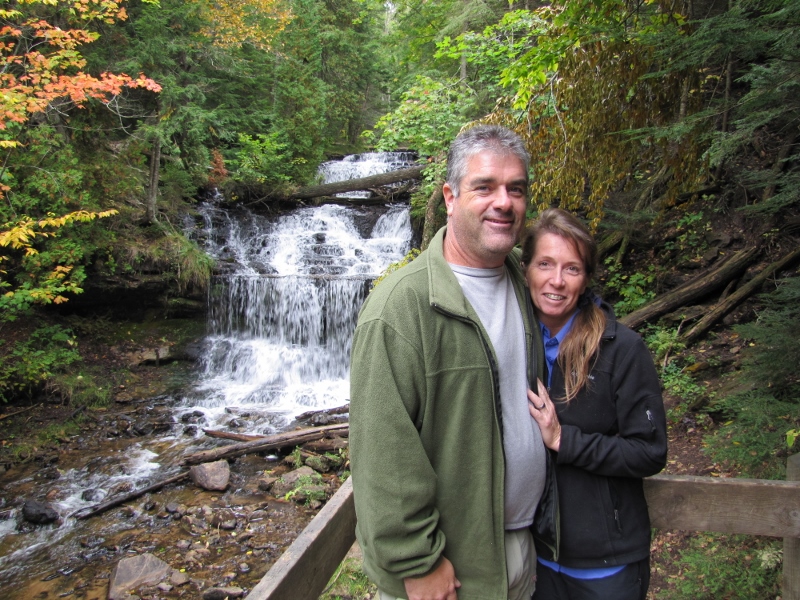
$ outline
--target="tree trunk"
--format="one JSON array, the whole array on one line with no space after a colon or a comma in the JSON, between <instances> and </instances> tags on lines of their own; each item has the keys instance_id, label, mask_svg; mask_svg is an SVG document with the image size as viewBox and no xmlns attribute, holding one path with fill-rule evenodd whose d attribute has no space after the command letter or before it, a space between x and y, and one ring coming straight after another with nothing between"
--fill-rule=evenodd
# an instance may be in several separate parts
<instances>
[{"instance_id":1,"label":"tree trunk","mask_svg":"<svg viewBox=\"0 0 800 600\"><path fill-rule=\"evenodd\" d=\"M781 259L768 266L750 281L725 299L721 301L699 321L695 325L691 330L684 334L683 338L687 343L691 343L708 331L712 326L745 299L758 291L766 280L776 272L781 270L796 260L800 258L800 247Z\"/></svg>"},{"instance_id":2,"label":"tree trunk","mask_svg":"<svg viewBox=\"0 0 800 600\"><path fill-rule=\"evenodd\" d=\"M422 237L421 246L421 250L425 250L438 229L437 216L438 208L443 200L442 186L437 186L427 203Z\"/></svg>"},{"instance_id":3,"label":"tree trunk","mask_svg":"<svg viewBox=\"0 0 800 600\"><path fill-rule=\"evenodd\" d=\"M289 195L288 200L299 200L327 196L332 196L338 193L354 191L365 191L375 187L383 186L408 180L418 179L427 165L420 165L412 167L362 178L302 188Z\"/></svg>"},{"instance_id":4,"label":"tree trunk","mask_svg":"<svg viewBox=\"0 0 800 600\"><path fill-rule=\"evenodd\" d=\"M712 270L701 274L690 281L667 293L660 296L645 306L623 317L619 321L634 330L646 321L656 318L687 304L712 292L743 272L755 258L759 252L759 248L747 248L736 253L728 260L722 263Z\"/></svg>"},{"instance_id":5,"label":"tree trunk","mask_svg":"<svg viewBox=\"0 0 800 600\"><path fill-rule=\"evenodd\" d=\"M155 223L157 219L157 205L159 176L160 172L161 142L157 137L153 142L150 160L149 182L148 184L146 206L146 221L149 225Z\"/></svg>"}]
</instances>

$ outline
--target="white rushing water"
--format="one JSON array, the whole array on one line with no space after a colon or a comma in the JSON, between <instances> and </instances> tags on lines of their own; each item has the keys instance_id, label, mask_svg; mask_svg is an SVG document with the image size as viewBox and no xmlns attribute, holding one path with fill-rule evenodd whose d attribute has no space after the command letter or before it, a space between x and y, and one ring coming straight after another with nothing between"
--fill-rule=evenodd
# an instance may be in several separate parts
<instances>
[{"instance_id":1,"label":"white rushing water","mask_svg":"<svg viewBox=\"0 0 800 600\"><path fill-rule=\"evenodd\" d=\"M382 214L375 220L376 209L330 205L299 209L272 219L245 210L223 211L210 204L204 206L206 248L220 262L228 265L227 273L215 277L209 307L209 334L205 341L199 382L182 401L182 413L201 411L208 426L226 426L236 415L247 432L271 433L287 425L302 412L342 406L349 400L348 370L349 348L359 309L366 296L371 281L410 249L412 230L407 206L395 205L379 209Z\"/></svg>"}]
</instances>

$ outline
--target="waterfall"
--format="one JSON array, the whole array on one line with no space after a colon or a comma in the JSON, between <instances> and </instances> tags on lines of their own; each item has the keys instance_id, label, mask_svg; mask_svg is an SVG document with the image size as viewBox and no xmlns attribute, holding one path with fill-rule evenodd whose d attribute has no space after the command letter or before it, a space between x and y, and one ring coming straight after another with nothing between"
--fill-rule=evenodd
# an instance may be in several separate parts
<instances>
[{"instance_id":1,"label":"waterfall","mask_svg":"<svg viewBox=\"0 0 800 600\"><path fill-rule=\"evenodd\" d=\"M209 333L204 342L200 380L183 399L181 412L200 410L211 426L224 427L232 414L246 414L248 432L271 433L289 425L299 413L340 406L349 400L349 349L358 311L367 294L371 280L381 274L391 263L401 259L410 248L412 235L408 205L390 205L378 209L332 205L299 209L276 217L261 216L247 209L223 210L209 202L200 208L205 222L202 235L207 251L225 268L214 279L209 297Z\"/></svg>"}]
</instances>

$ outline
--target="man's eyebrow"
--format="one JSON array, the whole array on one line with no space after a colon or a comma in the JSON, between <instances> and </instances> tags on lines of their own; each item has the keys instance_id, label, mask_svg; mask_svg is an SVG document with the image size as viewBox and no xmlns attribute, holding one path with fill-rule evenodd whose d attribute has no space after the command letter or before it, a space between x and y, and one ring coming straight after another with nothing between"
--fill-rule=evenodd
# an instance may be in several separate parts
<instances>
[{"instance_id":1,"label":"man's eyebrow","mask_svg":"<svg viewBox=\"0 0 800 600\"><path fill-rule=\"evenodd\" d=\"M474 186L486 184L492 184L497 182L497 179L493 177L476 177L476 178L469 180L466 182L468 186ZM512 180L514 181L509 182L507 186L512 186L519 185L517 186L527 187L528 183L525 179Z\"/></svg>"}]
</instances>

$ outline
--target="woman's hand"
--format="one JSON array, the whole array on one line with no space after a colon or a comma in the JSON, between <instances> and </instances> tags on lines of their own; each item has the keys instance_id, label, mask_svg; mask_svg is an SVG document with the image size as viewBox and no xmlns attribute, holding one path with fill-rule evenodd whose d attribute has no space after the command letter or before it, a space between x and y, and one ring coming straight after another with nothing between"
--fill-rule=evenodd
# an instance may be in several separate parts
<instances>
[{"instance_id":1,"label":"woman's hand","mask_svg":"<svg viewBox=\"0 0 800 600\"><path fill-rule=\"evenodd\" d=\"M555 409L555 407L550 399L546 388L541 381L537 379L538 394L529 389L527 392L529 407L529 411L531 415L536 421L540 428L544 444L550 449L558 451L560 447L561 427Z\"/></svg>"}]
</instances>

